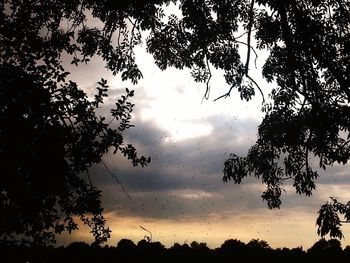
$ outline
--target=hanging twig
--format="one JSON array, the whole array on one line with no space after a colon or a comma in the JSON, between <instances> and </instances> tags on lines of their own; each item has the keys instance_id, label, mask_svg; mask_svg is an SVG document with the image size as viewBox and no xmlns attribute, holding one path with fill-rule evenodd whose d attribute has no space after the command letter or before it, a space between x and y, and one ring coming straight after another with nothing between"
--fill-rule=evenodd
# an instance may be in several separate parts
<instances>
[{"instance_id":1,"label":"hanging twig","mask_svg":"<svg viewBox=\"0 0 350 263\"><path fill-rule=\"evenodd\" d=\"M145 228L141 226L139 227L150 234L149 242L152 242L152 233L148 230Z\"/></svg>"},{"instance_id":2,"label":"hanging twig","mask_svg":"<svg viewBox=\"0 0 350 263\"><path fill-rule=\"evenodd\" d=\"M112 172L110 170L107 166L103 160L102 158L101 161L103 165L106 170L112 177L121 187L123 191L127 196L130 200L131 198L131 197L126 190L124 186L117 176L118 175L116 175Z\"/></svg>"}]
</instances>

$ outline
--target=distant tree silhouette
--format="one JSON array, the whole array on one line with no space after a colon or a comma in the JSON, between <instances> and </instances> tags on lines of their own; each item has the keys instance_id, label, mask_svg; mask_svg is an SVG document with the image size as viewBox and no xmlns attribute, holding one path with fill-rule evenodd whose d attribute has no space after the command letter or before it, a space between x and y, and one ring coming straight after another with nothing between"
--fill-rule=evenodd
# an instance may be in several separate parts
<instances>
[{"instance_id":1,"label":"distant tree silhouette","mask_svg":"<svg viewBox=\"0 0 350 263\"><path fill-rule=\"evenodd\" d=\"M222 244L220 248L225 250L228 249L233 249L240 248L244 246L245 246L245 242L244 244L242 241L235 239L230 239L223 242L225 243Z\"/></svg>"},{"instance_id":2,"label":"distant tree silhouette","mask_svg":"<svg viewBox=\"0 0 350 263\"><path fill-rule=\"evenodd\" d=\"M0 245L0 249L2 262L9 262L13 263L20 262L36 262L40 263L49 262L79 262L83 263L104 262L182 262L269 262L330 262L347 262L350 258L349 249L347 248L342 251L339 240L319 240L309 249L307 253L300 248L292 248L274 249L266 247L266 242L257 239L253 239L246 244L238 240L229 240L216 249L211 249L206 246L196 246L200 244L195 241L196 245L192 248L187 244L175 244L169 249L165 248L164 245L158 242L148 242L141 240L134 248L132 253L126 253L123 246L116 247L108 246L101 247L95 243L91 246L82 242L75 242L65 247L31 246L33 247ZM246 249L242 249L240 254L234 253L229 254L224 251L233 248L239 247L243 244ZM258 248L258 250L254 250L248 246L249 243L251 247ZM130 243L124 239L121 243ZM147 250L147 246L152 249ZM230 245L226 247L225 243ZM124 248L128 249L128 245Z\"/></svg>"},{"instance_id":3,"label":"distant tree silhouette","mask_svg":"<svg viewBox=\"0 0 350 263\"><path fill-rule=\"evenodd\" d=\"M342 250L340 241L336 239L325 240L324 238L323 238L313 244L313 245L307 252L310 254L320 256L327 254L328 255L335 255L339 254Z\"/></svg>"},{"instance_id":4,"label":"distant tree silhouette","mask_svg":"<svg viewBox=\"0 0 350 263\"><path fill-rule=\"evenodd\" d=\"M90 245L84 242L80 242L82 241L78 242L74 242L70 243L67 247L67 249L78 250L85 250L91 247L90 246Z\"/></svg>"},{"instance_id":5,"label":"distant tree silhouette","mask_svg":"<svg viewBox=\"0 0 350 263\"><path fill-rule=\"evenodd\" d=\"M204 249L208 248L207 244L203 242L198 243L197 241L192 241L190 245L191 248L194 249Z\"/></svg>"},{"instance_id":6,"label":"distant tree silhouette","mask_svg":"<svg viewBox=\"0 0 350 263\"><path fill-rule=\"evenodd\" d=\"M247 243L245 252L249 258L260 258L258 257L264 258L268 258L272 250L271 249L271 248L267 242L268 241L256 239L253 239Z\"/></svg>"},{"instance_id":7,"label":"distant tree silhouette","mask_svg":"<svg viewBox=\"0 0 350 263\"><path fill-rule=\"evenodd\" d=\"M239 240L235 239L229 239L224 242L217 250L218 257L222 260L224 260L230 258L234 258L237 260L244 260L246 256L247 249L245 243Z\"/></svg>"},{"instance_id":8,"label":"distant tree silhouette","mask_svg":"<svg viewBox=\"0 0 350 263\"><path fill-rule=\"evenodd\" d=\"M190 246L186 243L182 244L176 243L170 248L170 250L175 252L177 254L181 254L185 253L190 250Z\"/></svg>"},{"instance_id":9,"label":"distant tree silhouette","mask_svg":"<svg viewBox=\"0 0 350 263\"><path fill-rule=\"evenodd\" d=\"M285 247L281 249L278 248L274 250L272 250L273 260L275 262L284 262L288 263L297 262L309 262L309 259L307 259L305 251L303 251L301 247L290 249Z\"/></svg>"},{"instance_id":10,"label":"distant tree silhouette","mask_svg":"<svg viewBox=\"0 0 350 263\"><path fill-rule=\"evenodd\" d=\"M247 247L251 248L252 249L258 249L262 250L271 249L271 248L267 242L268 241L256 239L253 239L247 243Z\"/></svg>"},{"instance_id":11,"label":"distant tree silhouette","mask_svg":"<svg viewBox=\"0 0 350 263\"><path fill-rule=\"evenodd\" d=\"M191 247L186 243L182 244L176 243L168 250L168 252L172 260L176 261L180 261L185 259L190 260L188 259L192 256L191 253Z\"/></svg>"},{"instance_id":12,"label":"distant tree silhouette","mask_svg":"<svg viewBox=\"0 0 350 263\"><path fill-rule=\"evenodd\" d=\"M132 241L128 239L122 239L118 242L117 247L118 249L123 250L129 250L127 251L134 249L136 246L133 241Z\"/></svg>"}]
</instances>

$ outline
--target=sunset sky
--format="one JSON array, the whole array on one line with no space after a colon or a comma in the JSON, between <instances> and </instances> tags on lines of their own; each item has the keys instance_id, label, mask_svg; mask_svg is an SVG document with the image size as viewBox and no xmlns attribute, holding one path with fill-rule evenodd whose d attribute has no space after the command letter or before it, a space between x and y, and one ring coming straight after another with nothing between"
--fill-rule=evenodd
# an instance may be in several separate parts
<instances>
[{"instance_id":1,"label":"sunset sky","mask_svg":"<svg viewBox=\"0 0 350 263\"><path fill-rule=\"evenodd\" d=\"M104 63L96 58L90 65L67 69L72 72L72 76L86 91L91 96L101 76L108 79L110 87L109 97L101 109L101 114L107 114L126 87L135 90L135 96L132 101L135 105L132 123L136 126L125 133L126 141L135 145L141 155L151 156L153 162L146 168L134 168L123 156L110 154L104 157L104 161L111 171L116 174L125 187L131 198L124 194L120 186L101 165L94 166L90 172L93 181L103 192L103 204L112 234L108 244L115 245L122 238L127 238L137 242L149 234L140 228L140 225L153 233L153 241L159 241L168 247L176 242L181 243L194 241L205 242L212 248L218 247L227 239L236 238L246 242L254 238L264 239L273 247L295 247L302 246L307 250L318 238L315 223L319 206L333 196L346 203L350 198L350 180L348 174L349 166L334 166L325 172L321 171L321 176L317 182L317 188L312 197L298 196L290 185L286 185L281 209L269 210L260 197L265 187L257 179L249 178L240 185L222 182L224 162L231 152L244 155L256 139L257 127L263 116L260 110L262 98L258 93L251 102L241 101L238 94L234 92L230 98L212 102L215 98L226 92L228 88L220 72L213 70L210 99L202 101L206 85L195 83L188 72L171 69L161 72L154 64L152 56L146 53L143 47L138 47L136 51L137 61L144 77L136 86L121 81L120 76L113 76L104 70ZM75 241L92 241L92 237L85 228L70 235L60 237L59 244ZM271 86L262 80L259 68L264 61L264 53L258 60L258 68L251 73L264 89L267 94ZM345 238L342 242L344 247L350 243L350 226L343 226Z\"/></svg>"}]
</instances>

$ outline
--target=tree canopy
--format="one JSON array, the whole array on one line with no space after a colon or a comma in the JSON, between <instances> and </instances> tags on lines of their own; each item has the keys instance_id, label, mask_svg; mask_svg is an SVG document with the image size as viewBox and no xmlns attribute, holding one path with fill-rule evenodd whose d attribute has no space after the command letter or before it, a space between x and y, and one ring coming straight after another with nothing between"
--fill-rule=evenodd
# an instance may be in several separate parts
<instances>
[{"instance_id":1,"label":"tree canopy","mask_svg":"<svg viewBox=\"0 0 350 263\"><path fill-rule=\"evenodd\" d=\"M290 0L286 1L238 0L141 0L118 1L108 0L61 0L43 1L5 0L0 3L0 106L0 172L2 176L0 197L1 207L0 236L2 240L23 240L47 243L53 240L56 233L77 229L74 217L78 217L91 227L97 241L104 241L110 232L104 225L99 191L89 180L88 169L92 164L100 162L103 154L111 148L123 154L135 164L146 165L150 160L145 157L138 157L134 147L124 142L122 132L131 127L130 116L133 106L128 100L134 93L129 90L118 100L110 115L118 125L114 126L96 111L108 94L108 83L102 79L98 83L95 96L92 100L69 76L62 62L62 55L70 57L72 64L88 63L96 55L106 61L106 68L125 79L135 83L143 76L135 62L133 48L140 43L142 31L147 33L147 51L153 55L156 64L162 69L172 66L181 69L190 67L194 81L203 82L206 87L205 98L209 98L210 81L212 76L211 68L222 69L228 86L227 93L216 99L229 97L235 89L243 100L249 101L258 91L262 97L265 116L258 130L258 139L244 158L233 154L225 163L223 180L239 183L247 176L255 176L267 186L262 196L269 208L281 207L280 199L286 180L292 181L297 193L311 195L316 186L317 172L310 164L310 159L317 160L323 169L335 163L345 164L350 157L349 135L350 123L350 3L345 0ZM321 207L317 221L319 234L342 238L340 213L344 215L346 223L350 221L350 203L343 204L334 199ZM274 87L266 100L264 90L250 74L253 59L261 49L270 52L262 70L263 77ZM164 3L177 2L182 16L164 16ZM100 24L92 25L86 22L93 17ZM243 55L240 47L245 47L246 51Z\"/></svg>"},{"instance_id":2,"label":"tree canopy","mask_svg":"<svg viewBox=\"0 0 350 263\"><path fill-rule=\"evenodd\" d=\"M316 186L315 182L319 175L316 168L309 163L316 160L323 169L335 163L346 164L350 157L350 106L350 5L349 1L316 0L308 1L297 0L279 1L237 1L183 0L178 3L182 13L182 17L171 16L166 24L152 31L147 42L148 51L153 54L158 66L163 69L170 65L179 68L191 68L195 81L205 82L207 86L206 99L210 91L211 67L223 70L225 79L228 85L228 92L216 99L229 97L233 90L237 90L242 100L249 101L256 92L260 92L263 100L262 110L266 114L258 129L258 139L244 158L233 153L225 163L223 180L239 183L247 176L254 176L266 184L266 190L262 195L269 208L280 208L283 185L290 181L298 194L311 195ZM327 203L321 207L317 221L319 234L323 236L329 233L333 237L342 237L340 213L344 218L343 222L350 222L350 202L344 205L333 198L331 203ZM262 76L274 87L269 95L269 101L265 100L264 89L249 74L253 58L260 50L268 51L269 55L262 69ZM246 54L240 54L240 46L246 47ZM257 44L253 45L253 37Z\"/></svg>"},{"instance_id":3,"label":"tree canopy","mask_svg":"<svg viewBox=\"0 0 350 263\"><path fill-rule=\"evenodd\" d=\"M64 69L63 56L69 57L72 64L88 63L93 56L100 56L106 63L106 67L115 74L120 73L124 80L129 79L135 84L142 76L135 63L133 48L139 41L139 34L130 29L127 21L138 21L143 30L149 29L157 23L157 8L154 4L162 1L144 1L142 5L133 1L90 1L71 0L65 1L5 0L0 3L0 128L0 172L2 179L0 185L0 240L5 241L14 241L46 244L55 241L55 235L64 231L72 231L78 228L76 218L80 218L91 230L97 242L104 242L109 236L110 230L106 227L101 204L101 192L91 182L88 171L92 164L101 162L102 156L110 149L121 153L135 165L147 165L151 160L143 156L138 157L136 149L124 141L123 132L132 126L130 122L133 105L128 99L134 95L133 91L127 89L125 94L117 101L109 119L99 115L97 110L108 95L108 85L106 80L102 79L97 84L95 98L88 98L84 90L69 78L69 73ZM94 18L100 20L101 25L89 25L86 20ZM119 37L117 43L113 42L115 36Z\"/></svg>"}]
</instances>

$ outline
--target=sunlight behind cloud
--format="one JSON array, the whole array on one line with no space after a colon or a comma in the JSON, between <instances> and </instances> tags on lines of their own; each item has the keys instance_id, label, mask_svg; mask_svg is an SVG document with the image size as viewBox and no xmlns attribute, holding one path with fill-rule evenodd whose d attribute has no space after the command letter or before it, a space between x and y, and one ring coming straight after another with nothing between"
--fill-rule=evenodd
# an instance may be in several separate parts
<instances>
[{"instance_id":1,"label":"sunlight behind cloud","mask_svg":"<svg viewBox=\"0 0 350 263\"><path fill-rule=\"evenodd\" d=\"M184 89L176 88L165 90L163 89L149 95L153 97L152 104L145 105L145 107L141 112L141 117L142 121L154 121L161 129L165 130L169 133L169 137L165 138L165 142L177 142L183 140L196 138L209 135L213 129L210 124L201 120L205 114L200 104L194 104L194 97L190 89Z\"/></svg>"},{"instance_id":2,"label":"sunlight behind cloud","mask_svg":"<svg viewBox=\"0 0 350 263\"><path fill-rule=\"evenodd\" d=\"M205 83L195 83L190 74L190 70L177 70L172 68L162 71L155 65L152 56L148 54L141 47L136 49L137 60L144 77L135 88L137 97L138 89L146 96L136 103L141 107L141 120L154 122L159 127L169 133L169 137L165 138L166 142L176 142L211 135L213 128L207 119L213 116L222 115L231 116L234 120L238 115L240 119L246 119L261 120L262 116L262 112L260 111L261 99L258 94L251 102L247 102L241 100L234 90L231 97L214 102L213 100L226 92L229 88L222 77L222 72L218 72L213 69L213 76L210 86L211 94L209 100L203 100L206 87ZM120 87L117 80L111 86Z\"/></svg>"}]
</instances>

